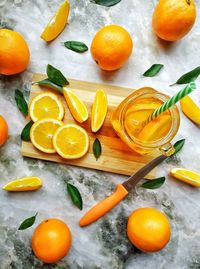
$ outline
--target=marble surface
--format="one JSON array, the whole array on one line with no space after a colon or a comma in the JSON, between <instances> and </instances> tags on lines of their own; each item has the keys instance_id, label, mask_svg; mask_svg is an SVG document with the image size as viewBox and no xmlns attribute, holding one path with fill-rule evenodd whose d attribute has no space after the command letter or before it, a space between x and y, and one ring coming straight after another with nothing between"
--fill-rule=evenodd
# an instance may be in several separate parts
<instances>
[{"instance_id":1,"label":"marble surface","mask_svg":"<svg viewBox=\"0 0 200 269\"><path fill-rule=\"evenodd\" d=\"M28 70L20 75L9 77L0 76L0 113L7 119L9 126L9 139L5 145L0 148L0 164L1 186L10 180L19 177L34 175L41 177L44 182L44 186L39 192L11 194L0 190L0 269L29 269L33 268L42 269L46 268L63 269L135 269L148 268L171 269L200 269L200 205L199 190L177 181L167 176L169 170L176 165L186 167L200 172L200 155L199 128L192 123L181 113L181 127L176 139L186 138L186 145L180 154L175 158L161 165L158 170L158 176L166 176L167 180L166 184L158 190L147 190L137 187L136 192L131 194L114 210L96 223L84 229L79 228L77 224L82 214L97 201L107 195L113 190L116 183L124 181L125 177L117 175L39 161L22 157L20 153L20 133L25 123L24 119L16 107L14 97L14 91L17 87L22 89L28 100L32 72L45 72L46 65L50 63L63 71L68 77L136 88L148 85L172 95L181 87L168 87L181 75L199 65L200 54L199 45L200 41L199 18L190 34L179 42L172 44L167 44L158 40L151 31L151 14L157 0L142 1L138 0L122 0L120 4L110 8L103 7L92 4L89 0L71 0L71 12L68 26L56 41L47 46L39 37L42 30L54 11L62 0L0 0L0 26L15 29L24 35L30 47L31 53L31 61ZM134 52L127 65L117 72L107 73L100 71L92 60L89 52L81 55L65 49L60 43L67 40L80 40L89 45L94 34L100 27L112 23L122 25L129 31L134 41ZM69 225L73 235L73 244L68 256L58 263L51 265L46 265L35 258L31 251L30 242L33 230L36 225L20 233L17 229L22 220L34 214L38 211L37 224L45 218L56 217L64 220ZM133 210L140 207L153 207L163 210L169 217L172 228L172 235L171 240L167 247L158 253L152 254L144 254L135 249L127 239L125 230L128 216ZM73 206L66 191L66 182L71 182L78 187L82 195L84 203L83 213ZM154 63L162 63L166 66L156 78L145 78L140 75ZM200 106L199 90L193 95ZM196 0L199 14L200 0Z\"/></svg>"}]
</instances>

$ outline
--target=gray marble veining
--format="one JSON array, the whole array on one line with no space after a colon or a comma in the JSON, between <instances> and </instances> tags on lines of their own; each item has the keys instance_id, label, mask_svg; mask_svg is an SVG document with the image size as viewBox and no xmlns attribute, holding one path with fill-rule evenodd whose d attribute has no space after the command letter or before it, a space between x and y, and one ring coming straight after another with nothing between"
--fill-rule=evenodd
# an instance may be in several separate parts
<instances>
[{"instance_id":1,"label":"gray marble veining","mask_svg":"<svg viewBox=\"0 0 200 269\"><path fill-rule=\"evenodd\" d=\"M22 88L28 100L32 72L45 72L46 65L50 63L63 71L68 77L137 88L144 86L150 86L172 95L181 87L169 87L180 75L199 65L200 53L199 47L200 37L199 25L200 21L198 17L195 26L189 35L179 42L172 44L166 44L158 40L151 31L151 15L157 0L142 1L138 0L123 0L117 5L111 8L107 8L95 5L88 0L71 0L71 12L68 26L60 36L48 46L39 38L40 34L48 20L62 0L0 0L0 27L6 27L14 29L22 33L30 46L31 54L31 62L27 71L20 75L11 77L0 77L0 112L8 121L10 134L8 142L0 150L0 164L1 186L10 180L19 177L34 175L41 177L44 182L44 187L36 192L11 194L0 190L0 269L104 269L140 269L144 268L175 269L200 269L200 205L199 190L177 181L167 176L170 168L176 165L186 167L200 172L200 155L199 128L192 123L182 114L181 127L176 139L186 137L186 144L181 153L175 158L160 166L158 170L158 176L166 175L168 181L161 189L153 191L143 189L139 187L116 208L106 216L94 224L82 230L77 224L81 215L97 201L109 194L114 188L115 184L123 181L125 177L117 175L34 160L22 157L20 153L20 133L25 123L23 116L17 110L14 99L14 88ZM134 50L133 55L129 61L121 70L107 74L99 70L93 61L89 52L81 55L65 49L60 43L67 40L80 40L90 45L93 36L100 27L112 23L122 25L129 31L134 41ZM38 211L37 224L45 218L52 217L60 218L67 222L73 234L73 244L68 256L58 263L51 265L46 265L36 259L32 253L30 245L31 236L35 226L23 232L16 231L20 222ZM134 248L127 239L125 230L128 216L135 208L148 206L163 210L170 218L172 229L172 237L168 246L159 253L149 254L142 253ZM83 197L84 209L82 213L73 206L66 191L66 182L72 182L78 187ZM162 63L166 66L156 78L145 78L140 75L154 63ZM192 94L200 106L199 90ZM199 14L200 0L196 0Z\"/></svg>"}]
</instances>

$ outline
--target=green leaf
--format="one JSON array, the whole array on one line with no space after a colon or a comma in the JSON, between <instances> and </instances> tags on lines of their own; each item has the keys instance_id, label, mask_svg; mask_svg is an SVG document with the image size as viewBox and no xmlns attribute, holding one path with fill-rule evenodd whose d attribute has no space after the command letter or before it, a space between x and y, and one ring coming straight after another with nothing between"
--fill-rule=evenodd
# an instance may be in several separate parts
<instances>
[{"instance_id":1,"label":"green leaf","mask_svg":"<svg viewBox=\"0 0 200 269\"><path fill-rule=\"evenodd\" d=\"M19 110L25 115L23 116L27 116L28 114L28 106L23 94L19 89L16 89L15 92L15 100Z\"/></svg>"},{"instance_id":2,"label":"green leaf","mask_svg":"<svg viewBox=\"0 0 200 269\"><path fill-rule=\"evenodd\" d=\"M185 139L183 139L178 141L174 144L175 152L172 156L178 153L183 147L185 143Z\"/></svg>"},{"instance_id":3,"label":"green leaf","mask_svg":"<svg viewBox=\"0 0 200 269\"><path fill-rule=\"evenodd\" d=\"M171 86L175 84L186 84L196 80L200 74L200 66L197 67L191 71L183 75L173 84Z\"/></svg>"},{"instance_id":4,"label":"green leaf","mask_svg":"<svg viewBox=\"0 0 200 269\"><path fill-rule=\"evenodd\" d=\"M55 90L60 91L58 92L63 93L63 88L60 86L52 82L48 79L46 79L36 82L35 83L39 84L41 86L48 87Z\"/></svg>"},{"instance_id":5,"label":"green leaf","mask_svg":"<svg viewBox=\"0 0 200 269\"><path fill-rule=\"evenodd\" d=\"M149 180L141 185L141 187L148 189L155 189L159 188L163 185L165 181L165 177L159 177L161 178L152 179L154 180Z\"/></svg>"},{"instance_id":6,"label":"green leaf","mask_svg":"<svg viewBox=\"0 0 200 269\"><path fill-rule=\"evenodd\" d=\"M163 67L165 66L161 64L153 64L143 75L143 76L148 77L153 77L158 74Z\"/></svg>"},{"instance_id":7,"label":"green leaf","mask_svg":"<svg viewBox=\"0 0 200 269\"><path fill-rule=\"evenodd\" d=\"M66 41L65 43L64 41L64 46L70 50L80 53L82 53L86 51L88 51L88 47L82 42L76 41Z\"/></svg>"},{"instance_id":8,"label":"green leaf","mask_svg":"<svg viewBox=\"0 0 200 269\"><path fill-rule=\"evenodd\" d=\"M27 124L26 125L23 129L21 133L21 139L24 141L30 141L30 130L34 122L32 120Z\"/></svg>"},{"instance_id":9,"label":"green leaf","mask_svg":"<svg viewBox=\"0 0 200 269\"><path fill-rule=\"evenodd\" d=\"M48 78L48 79L55 84L62 87L63 86L68 85L69 83L65 77L61 72L62 71L60 71L51 65L49 63L47 66L47 72L46 70Z\"/></svg>"},{"instance_id":10,"label":"green leaf","mask_svg":"<svg viewBox=\"0 0 200 269\"><path fill-rule=\"evenodd\" d=\"M35 215L31 217L24 220L20 225L18 229L19 230L24 230L30 227L34 224L36 219L37 213Z\"/></svg>"},{"instance_id":11,"label":"green leaf","mask_svg":"<svg viewBox=\"0 0 200 269\"><path fill-rule=\"evenodd\" d=\"M120 0L92 0L90 1L99 5L108 7L113 6L119 3L120 2L122 1Z\"/></svg>"},{"instance_id":12,"label":"green leaf","mask_svg":"<svg viewBox=\"0 0 200 269\"><path fill-rule=\"evenodd\" d=\"M100 156L102 151L102 149L101 144L98 138L96 138L93 144L93 153L96 158L97 161Z\"/></svg>"},{"instance_id":13,"label":"green leaf","mask_svg":"<svg viewBox=\"0 0 200 269\"><path fill-rule=\"evenodd\" d=\"M70 196L72 201L74 204L75 205L76 205L81 211L83 207L82 204L83 204L81 195L78 189L73 185L69 183L67 183L67 190Z\"/></svg>"}]
</instances>

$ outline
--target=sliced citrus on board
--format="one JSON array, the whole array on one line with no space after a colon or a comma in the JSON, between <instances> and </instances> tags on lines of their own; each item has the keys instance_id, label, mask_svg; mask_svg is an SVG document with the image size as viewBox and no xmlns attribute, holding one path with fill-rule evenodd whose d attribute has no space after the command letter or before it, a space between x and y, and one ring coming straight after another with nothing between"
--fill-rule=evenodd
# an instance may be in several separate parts
<instances>
[{"instance_id":1,"label":"sliced citrus on board","mask_svg":"<svg viewBox=\"0 0 200 269\"><path fill-rule=\"evenodd\" d=\"M3 190L16 192L37 190L38 189L42 187L42 180L40 178L36 177L26 177L18 179L17 179L10 182L3 186Z\"/></svg>"},{"instance_id":2,"label":"sliced citrus on board","mask_svg":"<svg viewBox=\"0 0 200 269\"><path fill-rule=\"evenodd\" d=\"M63 89L63 93L70 111L75 120L81 123L87 120L88 118L88 112L87 108L81 99L71 90L65 87Z\"/></svg>"},{"instance_id":3,"label":"sliced citrus on board","mask_svg":"<svg viewBox=\"0 0 200 269\"><path fill-rule=\"evenodd\" d=\"M96 93L94 101L92 108L91 125L92 132L97 132L102 126L106 116L107 112L107 105L108 107L107 101L107 97L106 93L102 90L98 90Z\"/></svg>"},{"instance_id":4,"label":"sliced citrus on board","mask_svg":"<svg viewBox=\"0 0 200 269\"><path fill-rule=\"evenodd\" d=\"M35 122L40 119L47 118L53 118L58 120L62 120L64 115L64 108L61 102L55 94L47 92L36 95L32 100L29 109L29 113L32 120Z\"/></svg>"},{"instance_id":5,"label":"sliced citrus on board","mask_svg":"<svg viewBox=\"0 0 200 269\"><path fill-rule=\"evenodd\" d=\"M55 119L50 118L47 118L39 120L32 125L30 132L30 138L33 145L38 149L43 152L48 153L55 153L56 151L54 148L52 140L53 138L53 136L59 127L63 125L64 124L60 121Z\"/></svg>"},{"instance_id":6,"label":"sliced citrus on board","mask_svg":"<svg viewBox=\"0 0 200 269\"><path fill-rule=\"evenodd\" d=\"M196 187L200 187L200 174L196 172L187 169L181 168L174 168L172 169L171 169L170 173L173 177L182 181Z\"/></svg>"},{"instance_id":7,"label":"sliced citrus on board","mask_svg":"<svg viewBox=\"0 0 200 269\"><path fill-rule=\"evenodd\" d=\"M64 1L60 6L57 11L51 19L45 28L42 34L41 33L41 38L47 42L49 42L55 39L64 29L67 23L68 18L70 9L70 5L68 1Z\"/></svg>"},{"instance_id":8,"label":"sliced citrus on board","mask_svg":"<svg viewBox=\"0 0 200 269\"><path fill-rule=\"evenodd\" d=\"M200 124L200 109L192 99L191 97L187 96L180 100L180 102L181 108L184 114L191 120L195 123L198 124Z\"/></svg>"},{"instance_id":9,"label":"sliced citrus on board","mask_svg":"<svg viewBox=\"0 0 200 269\"><path fill-rule=\"evenodd\" d=\"M169 115L162 115L158 117L151 121L147 124L145 126L141 131L138 136L138 139L145 142L146 141L155 141L166 135L169 131L170 130L172 121L171 120L171 116Z\"/></svg>"},{"instance_id":10,"label":"sliced citrus on board","mask_svg":"<svg viewBox=\"0 0 200 269\"><path fill-rule=\"evenodd\" d=\"M75 159L80 158L86 154L88 150L89 146L89 138L87 132L81 127L77 125L73 124L67 124L62 126L56 131L56 132L53 138L53 143L54 147L59 155L64 158L67 159Z\"/></svg>"}]
</instances>

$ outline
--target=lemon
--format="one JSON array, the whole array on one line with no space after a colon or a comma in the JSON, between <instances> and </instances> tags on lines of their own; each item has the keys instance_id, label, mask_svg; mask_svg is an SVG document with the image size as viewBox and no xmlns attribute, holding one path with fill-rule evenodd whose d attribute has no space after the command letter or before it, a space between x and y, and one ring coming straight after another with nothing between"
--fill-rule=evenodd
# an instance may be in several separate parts
<instances>
[{"instance_id":1,"label":"lemon","mask_svg":"<svg viewBox=\"0 0 200 269\"><path fill-rule=\"evenodd\" d=\"M159 104L155 103L140 103L142 104L138 103L140 104L135 104L133 105L127 110L126 115L127 116L132 113L135 112L140 111L140 112L144 110L151 110L151 111L156 109L158 108L160 104L158 103Z\"/></svg>"},{"instance_id":2,"label":"lemon","mask_svg":"<svg viewBox=\"0 0 200 269\"><path fill-rule=\"evenodd\" d=\"M69 89L65 87L63 89L63 93L70 111L75 120L81 123L87 120L88 118L88 112L87 108L83 102L74 92Z\"/></svg>"},{"instance_id":3,"label":"lemon","mask_svg":"<svg viewBox=\"0 0 200 269\"><path fill-rule=\"evenodd\" d=\"M171 127L171 116L169 115L162 115L151 121L147 124L145 126L141 131L138 136L138 138L142 141L147 142L155 141L163 137L167 134Z\"/></svg>"},{"instance_id":4,"label":"lemon","mask_svg":"<svg viewBox=\"0 0 200 269\"><path fill-rule=\"evenodd\" d=\"M178 179L191 185L196 187L200 187L200 174L199 174L196 172L194 172L190 170L182 168L173 168L172 170L171 168L170 174L177 179Z\"/></svg>"},{"instance_id":5,"label":"lemon","mask_svg":"<svg viewBox=\"0 0 200 269\"><path fill-rule=\"evenodd\" d=\"M54 148L52 140L53 138L53 136L58 128L64 124L60 121L52 118L47 118L39 120L32 125L30 132L30 138L33 145L38 149L43 152L48 153L55 153L56 151Z\"/></svg>"},{"instance_id":6,"label":"lemon","mask_svg":"<svg viewBox=\"0 0 200 269\"><path fill-rule=\"evenodd\" d=\"M88 150L89 146L89 138L87 132L81 127L77 125L73 124L66 124L57 129L57 130L53 138L53 143L54 147L59 155L64 158L67 159L75 159L80 158L86 154Z\"/></svg>"},{"instance_id":7,"label":"lemon","mask_svg":"<svg viewBox=\"0 0 200 269\"><path fill-rule=\"evenodd\" d=\"M191 97L187 96L186 96L180 100L180 102L181 108L184 114L191 120L195 123L200 125L200 109L197 105L192 99Z\"/></svg>"},{"instance_id":8,"label":"lemon","mask_svg":"<svg viewBox=\"0 0 200 269\"><path fill-rule=\"evenodd\" d=\"M51 41L57 37L63 30L65 27L67 23L68 18L70 9L70 5L68 1L64 1L60 6L57 11L51 19L50 21L45 28L42 34L41 33L41 38L47 42Z\"/></svg>"},{"instance_id":9,"label":"lemon","mask_svg":"<svg viewBox=\"0 0 200 269\"><path fill-rule=\"evenodd\" d=\"M16 191L14 192L23 191L29 191L36 190L42 187L42 180L40 178L36 177L26 177L18 179L17 179L10 182L5 185L4 185L2 189L8 191Z\"/></svg>"},{"instance_id":10,"label":"lemon","mask_svg":"<svg viewBox=\"0 0 200 269\"><path fill-rule=\"evenodd\" d=\"M64 115L64 110L63 106L61 102L55 94L47 92L36 95L32 100L29 109L29 113L31 118L34 122L40 119L47 118L53 118L58 120L62 120Z\"/></svg>"},{"instance_id":11,"label":"lemon","mask_svg":"<svg viewBox=\"0 0 200 269\"><path fill-rule=\"evenodd\" d=\"M96 94L93 105L92 110L91 122L91 126L92 132L97 132L102 126L106 116L107 112L107 97L104 91L102 90L98 90L96 93Z\"/></svg>"}]
</instances>

